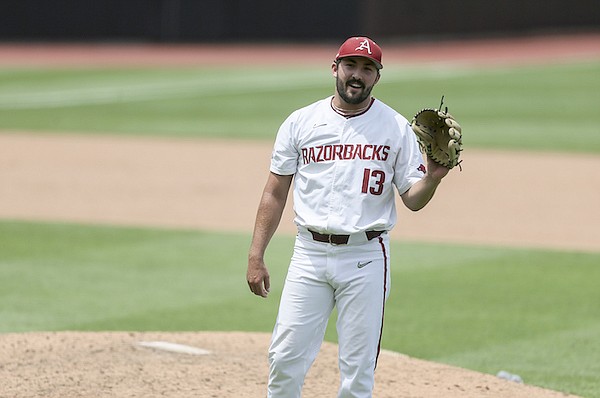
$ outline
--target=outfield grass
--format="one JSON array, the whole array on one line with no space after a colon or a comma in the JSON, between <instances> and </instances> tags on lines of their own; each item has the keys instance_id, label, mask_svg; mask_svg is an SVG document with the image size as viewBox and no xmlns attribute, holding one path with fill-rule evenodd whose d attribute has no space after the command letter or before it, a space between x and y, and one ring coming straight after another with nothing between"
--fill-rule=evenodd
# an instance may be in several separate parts
<instances>
[{"instance_id":1,"label":"outfield grass","mask_svg":"<svg viewBox=\"0 0 600 398\"><path fill-rule=\"evenodd\" d=\"M3 70L0 74L0 129L72 132L240 138L271 140L283 120L292 110L333 93L333 80L327 65L318 69L269 68L253 69L115 69ZM420 108L439 105L440 95L444 94L450 110L463 126L465 144L472 147L600 152L600 136L595 115L600 98L600 62L586 62L543 66L488 68L434 66L415 69L390 66L383 69L383 79L373 93L409 118Z\"/></svg>"},{"instance_id":2,"label":"outfield grass","mask_svg":"<svg viewBox=\"0 0 600 398\"><path fill-rule=\"evenodd\" d=\"M0 332L80 330L89 331L105 330L168 331L223 330L271 331L293 242L290 236L276 236L267 254L273 281L271 296L265 300L251 295L245 281L246 253L250 237L244 234L222 234L197 231L125 228L2 221L0 225L0 320ZM411 356L443 362L495 374L501 369L520 374L528 383L591 397L600 394L597 377L600 372L600 349L596 340L600 329L600 291L596 288L600 275L600 254L393 242L392 247L392 292L387 306L383 348L403 352ZM336 341L333 322L328 327L327 340Z\"/></svg>"}]
</instances>

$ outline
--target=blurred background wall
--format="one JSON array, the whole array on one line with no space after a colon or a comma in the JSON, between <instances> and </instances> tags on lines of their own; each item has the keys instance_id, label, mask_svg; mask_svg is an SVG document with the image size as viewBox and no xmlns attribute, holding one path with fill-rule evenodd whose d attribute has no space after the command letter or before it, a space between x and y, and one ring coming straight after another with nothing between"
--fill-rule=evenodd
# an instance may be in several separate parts
<instances>
[{"instance_id":1,"label":"blurred background wall","mask_svg":"<svg viewBox=\"0 0 600 398\"><path fill-rule=\"evenodd\" d=\"M600 29L600 0L346 0L342 1L314 0L287 1L282 0L30 0L0 0L0 41L149 41L153 42L308 41L335 39L356 34L367 34L382 39L413 39L421 37L444 37L487 36L511 34L519 35L536 33L596 31Z\"/></svg>"}]
</instances>

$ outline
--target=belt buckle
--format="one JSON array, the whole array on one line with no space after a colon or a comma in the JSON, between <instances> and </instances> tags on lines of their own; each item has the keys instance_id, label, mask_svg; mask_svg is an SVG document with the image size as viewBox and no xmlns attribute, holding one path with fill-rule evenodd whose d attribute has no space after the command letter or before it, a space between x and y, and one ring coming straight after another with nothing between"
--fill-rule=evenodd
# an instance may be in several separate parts
<instances>
[{"instance_id":1,"label":"belt buckle","mask_svg":"<svg viewBox=\"0 0 600 398\"><path fill-rule=\"evenodd\" d=\"M331 234L326 236L328 236L328 242L332 245L344 245L348 244L349 236L343 235L339 235Z\"/></svg>"},{"instance_id":2,"label":"belt buckle","mask_svg":"<svg viewBox=\"0 0 600 398\"><path fill-rule=\"evenodd\" d=\"M328 234L327 236L328 242L329 244L334 245L338 245L338 243L333 242L332 239L333 234L332 236L332 234Z\"/></svg>"}]
</instances>

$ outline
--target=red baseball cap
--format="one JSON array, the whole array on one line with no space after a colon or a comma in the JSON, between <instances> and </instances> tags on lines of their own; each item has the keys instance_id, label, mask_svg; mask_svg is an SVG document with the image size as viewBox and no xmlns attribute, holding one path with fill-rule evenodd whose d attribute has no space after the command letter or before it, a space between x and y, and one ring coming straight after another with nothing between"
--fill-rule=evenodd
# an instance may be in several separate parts
<instances>
[{"instance_id":1,"label":"red baseball cap","mask_svg":"<svg viewBox=\"0 0 600 398\"><path fill-rule=\"evenodd\" d=\"M381 48L371 39L367 37L360 37L353 37L349 38L341 45L335 58L335 62L346 57L358 56L365 57L374 62L378 69L384 68L381 62L382 56Z\"/></svg>"}]
</instances>

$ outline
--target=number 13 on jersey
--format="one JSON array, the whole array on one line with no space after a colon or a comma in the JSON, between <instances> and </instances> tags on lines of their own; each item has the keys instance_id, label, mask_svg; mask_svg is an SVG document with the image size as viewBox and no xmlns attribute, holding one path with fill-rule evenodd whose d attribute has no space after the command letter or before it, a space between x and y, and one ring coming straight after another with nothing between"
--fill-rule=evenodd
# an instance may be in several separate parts
<instances>
[{"instance_id":1,"label":"number 13 on jersey","mask_svg":"<svg viewBox=\"0 0 600 398\"><path fill-rule=\"evenodd\" d=\"M363 174L362 191L360 191L364 194L369 193L373 195L381 195L383 191L385 179L385 172L381 170L372 170L368 168L365 168Z\"/></svg>"}]
</instances>

